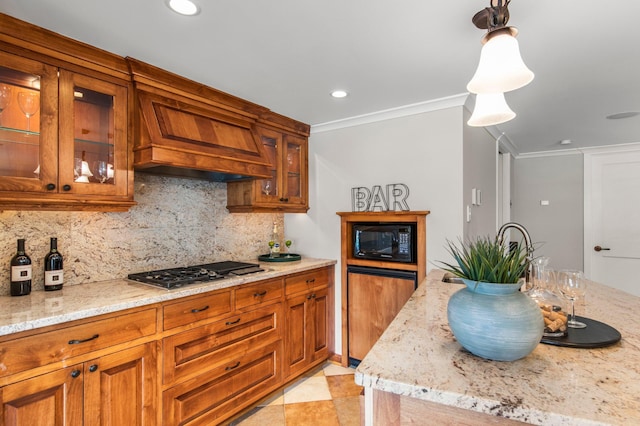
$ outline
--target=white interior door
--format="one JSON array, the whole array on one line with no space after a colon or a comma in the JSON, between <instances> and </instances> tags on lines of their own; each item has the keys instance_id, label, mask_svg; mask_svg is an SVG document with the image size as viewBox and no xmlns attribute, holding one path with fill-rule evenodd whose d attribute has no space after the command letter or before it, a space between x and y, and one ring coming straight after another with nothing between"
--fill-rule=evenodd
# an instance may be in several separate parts
<instances>
[{"instance_id":1,"label":"white interior door","mask_svg":"<svg viewBox=\"0 0 640 426\"><path fill-rule=\"evenodd\" d=\"M640 208L640 150L622 152L609 152L585 154L585 246L584 250L585 270L587 277L597 282L621 289L635 295L640 296L640 222L638 212Z\"/></svg>"}]
</instances>

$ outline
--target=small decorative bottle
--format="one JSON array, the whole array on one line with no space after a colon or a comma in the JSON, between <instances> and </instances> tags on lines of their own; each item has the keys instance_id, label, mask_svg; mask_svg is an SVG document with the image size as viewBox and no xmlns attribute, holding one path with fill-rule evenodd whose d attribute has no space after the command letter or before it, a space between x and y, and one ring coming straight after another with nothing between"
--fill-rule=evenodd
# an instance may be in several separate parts
<instances>
[{"instance_id":1,"label":"small decorative bottle","mask_svg":"<svg viewBox=\"0 0 640 426\"><path fill-rule=\"evenodd\" d=\"M25 252L25 239L17 239L17 254L11 259L10 266L11 264L10 292L11 296L21 296L30 294L32 283L32 267L31 260Z\"/></svg>"},{"instance_id":2,"label":"small decorative bottle","mask_svg":"<svg viewBox=\"0 0 640 426\"><path fill-rule=\"evenodd\" d=\"M269 244L271 249L270 253L270 257L272 258L279 257L280 255L280 238L278 230L277 224L278 223L274 222L273 227L272 236Z\"/></svg>"}]
</instances>

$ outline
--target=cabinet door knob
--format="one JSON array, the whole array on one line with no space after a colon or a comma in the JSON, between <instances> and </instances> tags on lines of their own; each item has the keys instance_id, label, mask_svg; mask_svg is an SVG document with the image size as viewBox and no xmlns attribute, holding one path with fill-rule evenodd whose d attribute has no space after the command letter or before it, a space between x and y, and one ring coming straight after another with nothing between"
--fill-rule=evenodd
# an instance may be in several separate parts
<instances>
[{"instance_id":1,"label":"cabinet door knob","mask_svg":"<svg viewBox=\"0 0 640 426\"><path fill-rule=\"evenodd\" d=\"M76 370L78 369L71 371L71 376L72 378L76 378L80 376L81 373L80 370Z\"/></svg>"},{"instance_id":2,"label":"cabinet door knob","mask_svg":"<svg viewBox=\"0 0 640 426\"><path fill-rule=\"evenodd\" d=\"M92 364L91 366L90 364L89 370L90 372L94 372L98 370L98 365L94 364Z\"/></svg>"},{"instance_id":3,"label":"cabinet door knob","mask_svg":"<svg viewBox=\"0 0 640 426\"><path fill-rule=\"evenodd\" d=\"M54 183L50 183L46 185L46 189L50 191L55 190L56 186Z\"/></svg>"},{"instance_id":4,"label":"cabinet door knob","mask_svg":"<svg viewBox=\"0 0 640 426\"><path fill-rule=\"evenodd\" d=\"M603 251L607 251L611 249L609 248L604 248L598 245L597 244L594 248L595 251L598 252Z\"/></svg>"},{"instance_id":5,"label":"cabinet door knob","mask_svg":"<svg viewBox=\"0 0 640 426\"><path fill-rule=\"evenodd\" d=\"M62 189L65 191L70 191L71 189L71 185L67 184L63 185Z\"/></svg>"}]
</instances>

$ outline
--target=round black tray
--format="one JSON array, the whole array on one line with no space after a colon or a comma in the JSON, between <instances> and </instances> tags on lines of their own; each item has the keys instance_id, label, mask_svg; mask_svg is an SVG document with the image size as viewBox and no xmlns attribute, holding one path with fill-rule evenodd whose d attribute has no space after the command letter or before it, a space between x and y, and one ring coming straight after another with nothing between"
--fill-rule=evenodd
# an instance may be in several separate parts
<instances>
[{"instance_id":1,"label":"round black tray","mask_svg":"<svg viewBox=\"0 0 640 426\"><path fill-rule=\"evenodd\" d=\"M584 317L576 316L577 320L586 324L588 327L580 329L568 328L567 336L555 337L548 337L544 336L541 340L541 343L565 347L582 348L594 348L605 347L617 343L621 338L621 334L614 328L601 322Z\"/></svg>"},{"instance_id":2,"label":"round black tray","mask_svg":"<svg viewBox=\"0 0 640 426\"><path fill-rule=\"evenodd\" d=\"M268 254L259 255L258 260L264 262L285 262L296 261L301 260L301 255L293 253L289 253L287 254L282 254L278 257L270 258Z\"/></svg>"}]
</instances>

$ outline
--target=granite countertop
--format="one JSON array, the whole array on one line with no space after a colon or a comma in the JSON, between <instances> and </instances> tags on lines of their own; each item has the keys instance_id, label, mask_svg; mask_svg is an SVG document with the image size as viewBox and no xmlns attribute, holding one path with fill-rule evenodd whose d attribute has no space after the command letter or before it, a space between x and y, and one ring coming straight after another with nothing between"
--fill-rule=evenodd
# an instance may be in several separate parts
<instances>
[{"instance_id":1,"label":"granite countertop","mask_svg":"<svg viewBox=\"0 0 640 426\"><path fill-rule=\"evenodd\" d=\"M446 313L448 298L462 286L442 282L443 271L435 270L430 273L356 370L355 381L362 386L392 393L540 425L611 424L640 424L640 298L594 282L589 282L585 305L576 304L577 315L604 322L617 329L622 334L622 340L613 346L596 349L578 349L539 344L533 352L523 359L511 362L489 361L472 355L461 347L450 331Z\"/></svg>"},{"instance_id":2,"label":"granite countertop","mask_svg":"<svg viewBox=\"0 0 640 426\"><path fill-rule=\"evenodd\" d=\"M335 264L335 260L304 258L299 261L287 262L259 263L266 271L257 273L204 283L187 285L179 289L167 290L124 279L98 282L64 287L61 291L48 292L36 291L27 296L14 297L8 296L0 296L0 336L85 318L198 294L210 291L271 278Z\"/></svg>"}]
</instances>

